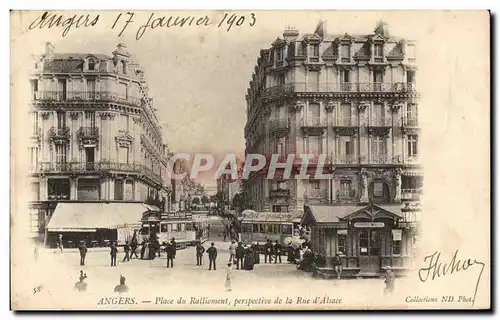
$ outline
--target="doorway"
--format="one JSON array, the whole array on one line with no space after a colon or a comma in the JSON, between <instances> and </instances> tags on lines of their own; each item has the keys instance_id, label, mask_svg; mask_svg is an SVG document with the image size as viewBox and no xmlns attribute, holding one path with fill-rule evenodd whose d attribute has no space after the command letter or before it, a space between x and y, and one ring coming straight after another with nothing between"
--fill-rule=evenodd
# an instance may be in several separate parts
<instances>
[{"instance_id":1,"label":"doorway","mask_svg":"<svg viewBox=\"0 0 500 320\"><path fill-rule=\"evenodd\" d=\"M360 273L375 273L379 272L380 266L381 233L381 231L376 229L361 229L359 232L359 261Z\"/></svg>"},{"instance_id":2,"label":"doorway","mask_svg":"<svg viewBox=\"0 0 500 320\"><path fill-rule=\"evenodd\" d=\"M86 147L85 149L86 165L86 169L87 171L91 171L95 170L95 148L93 147Z\"/></svg>"}]
</instances>

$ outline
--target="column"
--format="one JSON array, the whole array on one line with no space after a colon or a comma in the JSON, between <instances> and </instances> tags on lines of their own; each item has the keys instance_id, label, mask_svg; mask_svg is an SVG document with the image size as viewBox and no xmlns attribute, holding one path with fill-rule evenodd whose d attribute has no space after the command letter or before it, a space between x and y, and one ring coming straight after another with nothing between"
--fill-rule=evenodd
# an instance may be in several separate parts
<instances>
[{"instance_id":1,"label":"column","mask_svg":"<svg viewBox=\"0 0 500 320\"><path fill-rule=\"evenodd\" d=\"M107 189L108 183L108 179L106 178L102 178L100 181L101 186L100 189L100 196L101 200L109 200Z\"/></svg>"},{"instance_id":2,"label":"column","mask_svg":"<svg viewBox=\"0 0 500 320\"><path fill-rule=\"evenodd\" d=\"M47 199L48 185L48 180L46 177L42 177L39 181L40 191L40 201L46 201Z\"/></svg>"}]
</instances>

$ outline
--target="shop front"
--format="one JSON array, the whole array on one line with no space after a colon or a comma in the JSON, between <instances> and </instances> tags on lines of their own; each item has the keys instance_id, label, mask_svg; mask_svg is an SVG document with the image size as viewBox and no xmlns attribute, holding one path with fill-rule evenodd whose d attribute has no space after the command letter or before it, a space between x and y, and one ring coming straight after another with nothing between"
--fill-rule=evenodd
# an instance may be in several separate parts
<instances>
[{"instance_id":1,"label":"shop front","mask_svg":"<svg viewBox=\"0 0 500 320\"><path fill-rule=\"evenodd\" d=\"M378 276L386 266L391 266L398 272L403 272L411 266L412 262L413 237L410 229L401 227L402 214L400 205L384 206L371 204L367 206L306 206L302 224L311 225L311 249L325 255L327 259L327 267L332 267L332 259L338 253L341 258L345 271L357 276Z\"/></svg>"}]
</instances>

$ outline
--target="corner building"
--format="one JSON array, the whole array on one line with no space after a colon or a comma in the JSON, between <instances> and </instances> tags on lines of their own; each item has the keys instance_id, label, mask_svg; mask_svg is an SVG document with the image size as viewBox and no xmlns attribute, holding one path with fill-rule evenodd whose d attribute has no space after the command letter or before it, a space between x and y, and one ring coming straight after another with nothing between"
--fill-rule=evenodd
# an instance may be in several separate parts
<instances>
[{"instance_id":1,"label":"corner building","mask_svg":"<svg viewBox=\"0 0 500 320\"><path fill-rule=\"evenodd\" d=\"M45 54L35 58L33 72L30 79L31 89L30 181L32 189L30 208L31 231L33 237L44 235L49 244L61 233L70 246L83 239L100 242L124 238L119 228L139 224L144 211L170 211L171 181L167 173L166 163L171 153L163 140L162 129L158 122L143 71L133 59L123 44L119 44L111 55L91 53L56 53L52 44L47 43Z\"/></svg>"},{"instance_id":2,"label":"corner building","mask_svg":"<svg viewBox=\"0 0 500 320\"><path fill-rule=\"evenodd\" d=\"M305 211L303 223L311 224L313 233L313 248L331 257L341 250L346 257L345 266L369 264L363 271L376 273L384 263L395 264L411 261L423 177L419 161L419 145L418 96L416 82L417 67L414 41L390 36L387 24L380 22L372 34L360 35L343 34L335 35L327 34L324 26L321 22L314 33L301 35L298 30L289 29L273 42L270 48L261 50L247 93L247 123L245 127L246 153L272 154L279 154L284 163L288 154L313 154L317 157L309 162L309 180L266 180L267 170L255 173L245 183L245 192L249 207L258 211L288 212ZM314 180L315 167L321 154L328 156L323 172L333 174L333 180ZM381 258L401 256L402 260L394 263ZM291 175L299 173L300 161L296 161ZM364 256L377 257L366 262Z\"/></svg>"}]
</instances>

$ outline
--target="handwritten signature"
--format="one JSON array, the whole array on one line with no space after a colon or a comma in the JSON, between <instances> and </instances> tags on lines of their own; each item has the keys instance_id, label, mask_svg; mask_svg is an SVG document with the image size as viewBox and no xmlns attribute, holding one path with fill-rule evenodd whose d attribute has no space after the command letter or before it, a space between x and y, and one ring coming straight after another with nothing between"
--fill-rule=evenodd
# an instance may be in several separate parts
<instances>
[{"instance_id":1,"label":"handwritten signature","mask_svg":"<svg viewBox=\"0 0 500 320\"><path fill-rule=\"evenodd\" d=\"M450 262L441 262L440 260L441 252L437 251L433 254L425 257L424 262L428 262L428 266L424 268L419 268L419 278L421 282L425 282L429 280L434 280L439 277L468 270L470 268L476 265L481 265L481 270L477 279L474 295L473 302L473 306L474 304L480 280L482 276L484 269L485 265L484 263L471 258L462 261L462 260L457 259L458 251L460 250L456 249Z\"/></svg>"}]
</instances>

